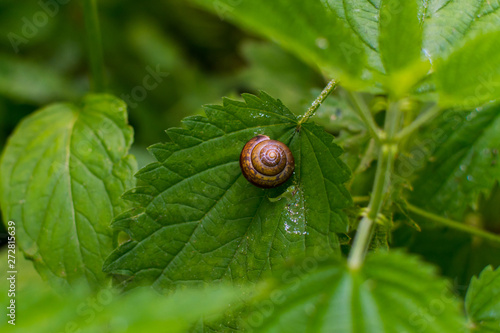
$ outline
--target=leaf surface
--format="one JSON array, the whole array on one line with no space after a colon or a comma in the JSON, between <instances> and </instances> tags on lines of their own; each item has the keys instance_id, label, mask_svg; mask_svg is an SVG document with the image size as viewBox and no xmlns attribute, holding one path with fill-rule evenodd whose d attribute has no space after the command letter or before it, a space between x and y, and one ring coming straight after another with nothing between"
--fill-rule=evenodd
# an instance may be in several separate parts
<instances>
[{"instance_id":1,"label":"leaf surface","mask_svg":"<svg viewBox=\"0 0 500 333\"><path fill-rule=\"evenodd\" d=\"M261 306L257 305L243 324L247 328L253 328L261 332L369 332L440 332L460 332L464 330L464 319L459 310L459 304L455 296L449 291L447 282L436 276L433 268L414 257L399 252L381 253L369 255L362 270L356 272L350 271L341 263L326 265L311 261L317 265L315 271L309 268L315 266L310 262L299 267L300 272L306 270L307 274L300 276L284 274L282 280L286 283L283 287L273 291L274 297L262 302ZM263 318L263 324L258 327L256 318Z\"/></svg>"},{"instance_id":2,"label":"leaf surface","mask_svg":"<svg viewBox=\"0 0 500 333\"><path fill-rule=\"evenodd\" d=\"M389 90L393 92L398 96L407 93L412 86L427 72L429 66L425 66L421 59L422 47L422 26L419 17L419 7L416 0L381 0L379 24L380 33L379 38L379 45L381 59L388 76L386 84Z\"/></svg>"},{"instance_id":3,"label":"leaf surface","mask_svg":"<svg viewBox=\"0 0 500 333\"><path fill-rule=\"evenodd\" d=\"M123 211L126 205L120 197L124 190L134 185L135 158L126 154L132 142L133 132L127 123L126 105L120 100L109 95L91 95L86 98L81 106L69 104L55 104L42 109L23 120L8 141L0 162L0 200L4 221L15 221L17 242L25 254L34 261L35 266L42 276L54 285L71 285L83 278L92 286L104 285L108 279L102 271L102 264L113 248L113 234L110 223L114 216Z\"/></svg>"},{"instance_id":4,"label":"leaf surface","mask_svg":"<svg viewBox=\"0 0 500 333\"><path fill-rule=\"evenodd\" d=\"M418 177L413 183L414 187L411 202L419 206L441 214L460 219L468 207L476 208L481 192L487 197L500 177L500 163L498 153L500 138L500 106L491 106L467 112L448 111L436 125L429 130L434 139L427 138L420 141L424 144L420 149L435 145L436 147L430 162L419 172Z\"/></svg>"},{"instance_id":5,"label":"leaf surface","mask_svg":"<svg viewBox=\"0 0 500 333\"><path fill-rule=\"evenodd\" d=\"M317 0L292 2L284 0L267 1L263 0L250 1L232 0L195 0L194 2L216 13L222 19L228 19L237 24L277 42L284 48L290 50L306 62L315 67L319 67L333 77L340 79L346 86L357 86L365 63L366 53L362 42L330 6L325 1Z\"/></svg>"},{"instance_id":6,"label":"leaf surface","mask_svg":"<svg viewBox=\"0 0 500 333\"><path fill-rule=\"evenodd\" d=\"M493 32L478 36L454 51L445 59L437 63L435 77L436 85L436 89L439 94L439 102L444 106L453 106L457 105L462 108L469 108L476 107L493 100L497 100L500 96L500 46L497 42L492 42L500 39L500 31Z\"/></svg>"},{"instance_id":7,"label":"leaf surface","mask_svg":"<svg viewBox=\"0 0 500 333\"><path fill-rule=\"evenodd\" d=\"M492 266L487 266L478 277L474 276L472 279L468 289L465 301L466 313L476 332L500 332L500 269L493 270Z\"/></svg>"}]
</instances>

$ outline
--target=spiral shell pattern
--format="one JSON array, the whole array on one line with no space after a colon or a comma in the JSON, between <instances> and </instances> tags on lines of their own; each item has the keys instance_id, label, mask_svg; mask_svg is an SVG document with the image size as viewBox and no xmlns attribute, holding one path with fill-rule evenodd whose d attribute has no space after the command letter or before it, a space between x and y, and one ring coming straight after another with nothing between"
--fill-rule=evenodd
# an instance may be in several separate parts
<instances>
[{"instance_id":1,"label":"spiral shell pattern","mask_svg":"<svg viewBox=\"0 0 500 333\"><path fill-rule=\"evenodd\" d=\"M263 188L269 188L276 187L280 185L290 178L294 170L295 165L293 156L289 148L281 142L276 140L271 140L268 136L262 135L258 135L247 142L243 148L240 157L240 166L243 174L248 181L254 185Z\"/></svg>"}]
</instances>

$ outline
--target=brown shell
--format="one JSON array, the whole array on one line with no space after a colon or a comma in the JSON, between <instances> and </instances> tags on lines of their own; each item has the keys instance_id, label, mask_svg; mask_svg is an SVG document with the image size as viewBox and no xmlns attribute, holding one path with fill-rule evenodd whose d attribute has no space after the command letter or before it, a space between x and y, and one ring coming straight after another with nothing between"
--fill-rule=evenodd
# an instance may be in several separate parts
<instances>
[{"instance_id":1,"label":"brown shell","mask_svg":"<svg viewBox=\"0 0 500 333\"><path fill-rule=\"evenodd\" d=\"M281 142L276 140L271 140L268 136L262 135L258 135L247 142L243 148L240 157L240 166L243 174L248 181L254 185L263 188L269 188L276 187L280 185L290 178L293 173L295 165L293 156L289 148Z\"/></svg>"}]
</instances>

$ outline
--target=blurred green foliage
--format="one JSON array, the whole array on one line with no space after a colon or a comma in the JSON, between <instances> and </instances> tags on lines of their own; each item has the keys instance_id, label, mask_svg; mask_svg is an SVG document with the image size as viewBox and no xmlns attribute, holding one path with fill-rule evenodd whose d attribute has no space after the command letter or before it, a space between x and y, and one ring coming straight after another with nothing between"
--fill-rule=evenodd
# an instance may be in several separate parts
<instances>
[{"instance_id":1,"label":"blurred green foliage","mask_svg":"<svg viewBox=\"0 0 500 333\"><path fill-rule=\"evenodd\" d=\"M203 112L200 105L219 102L221 95L236 98L243 92L255 93L263 90L280 99L296 114L302 114L326 82L319 71L284 50L277 44L263 40L230 24L220 16L208 13L184 1L143 2L110 0L99 4L108 92L129 102L129 119L135 131L135 143L130 152L137 157L140 167L152 161L145 148L154 143L168 140L163 130L180 125L181 118ZM89 69L81 3L76 1L48 9L36 1L1 0L0 7L0 44L0 150L21 119L48 103L59 101L78 102L89 90ZM478 238L445 228L436 228L421 220L416 221L425 231L419 232L399 223L395 215L395 232L390 240L391 247L403 247L437 265L444 275L453 279L454 289L464 294L471 276L479 273L486 264L500 265L500 249ZM366 196L370 191L376 164L364 126L353 114L344 92L340 87L313 118L328 131L337 135L336 142L346 150L343 159L350 167L362 166L352 172L363 174L349 185L352 195ZM68 315L69 320L76 314L68 310L68 304L78 305L89 294L74 295L75 299L58 300L32 270L31 264L21 260L19 288L26 299L33 295L26 312L33 313L37 307L54 301L56 305L52 310L52 316ZM481 197L474 212L468 208L465 223L480 226L496 234L500 231L498 203L500 199L500 190L497 185L490 195ZM437 33L457 12L451 4L431 21L429 49L432 55L448 36ZM131 295L126 312L131 313L129 325L133 326L134 303L149 302L156 297L151 294ZM462 81L441 79L441 86L450 86L450 100L461 97ZM480 40L463 48L481 57L490 53L489 44ZM458 69L468 70L461 63L461 56L468 59L472 56L466 52L455 55L457 65L445 67L447 78ZM179 316L172 321L162 318L163 322L184 330L192 318ZM417 91L424 94L434 88L432 82L424 80ZM37 22L46 10L58 10L44 22ZM371 50L367 56L375 69L381 66ZM110 306L109 314L121 312L120 302ZM164 73L150 87L152 71ZM382 108L373 115L380 124L385 115ZM164 299L164 307L174 310L176 304ZM380 96L365 97L372 107ZM150 309L145 312L152 315L153 328L158 314ZM328 39L320 39L315 42L321 50ZM3 224L0 222L0 244L5 237ZM365 33L368 42L375 37L369 29ZM365 27L365 23L355 21L354 29ZM227 301L223 290L220 303L222 308ZM36 326L37 316L26 324ZM422 74L422 67L408 68ZM268 24L274 24L274 17L268 16ZM195 295L193 303L197 303L202 295ZM405 19L392 23L406 25ZM200 306L198 315L207 309ZM450 27L451 35L457 30ZM469 85L478 85L474 80Z\"/></svg>"},{"instance_id":2,"label":"blurred green foliage","mask_svg":"<svg viewBox=\"0 0 500 333\"><path fill-rule=\"evenodd\" d=\"M142 87L149 68L160 68L161 72L169 74L154 89L148 90L144 100L130 98L129 109L130 121L135 130L135 145L143 148L157 142L166 140L163 130L180 124L180 120L186 116L201 112L201 105L216 102L223 96L236 96L243 92L267 91L281 98L288 105L299 108L301 100L311 87L322 87L324 83L320 75L312 69L271 43L258 40L215 16L192 6L188 2L164 1L146 4L133 1L108 1L99 3L100 15L109 92L119 97L131 95L135 87ZM36 26L32 38L18 44L18 54L8 38L0 39L0 145L2 145L20 119L41 106L51 102L63 100L76 101L88 91L88 67L82 10L79 2L73 1L59 7L57 14L49 18L45 25ZM24 2L4 0L0 4L0 35L7 36L13 33L22 38L27 22L36 23L33 19L44 10L37 2ZM149 159L139 155L139 165L144 165ZM295 112L302 114L303 110L295 108Z\"/></svg>"}]
</instances>

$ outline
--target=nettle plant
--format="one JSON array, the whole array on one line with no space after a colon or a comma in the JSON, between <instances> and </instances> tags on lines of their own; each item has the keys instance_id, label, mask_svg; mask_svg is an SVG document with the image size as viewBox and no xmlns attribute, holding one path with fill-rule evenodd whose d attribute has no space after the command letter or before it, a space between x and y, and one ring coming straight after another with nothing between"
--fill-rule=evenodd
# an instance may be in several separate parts
<instances>
[{"instance_id":1,"label":"nettle plant","mask_svg":"<svg viewBox=\"0 0 500 333\"><path fill-rule=\"evenodd\" d=\"M131 292L144 285L164 294L183 286L232 284L236 289L189 294L157 308L156 322L177 323L166 331L180 330L303 332L421 332L500 331L500 272L487 267L479 277L472 280L464 302L451 291L450 282L436 275L433 267L405 251L389 249L394 224L406 223L401 228L451 227L495 243L500 241L500 236L462 222L467 211L476 208L481 195L488 196L500 178L498 155L500 136L500 33L498 1L466 0L430 0L272 1L196 0L198 4L228 20L277 43L321 71L329 82L308 110L291 112L276 96L243 94L241 100L224 99L221 105L205 105L205 116L185 117L182 128L167 129L169 141L152 145L149 149L156 161L136 172L135 159L127 153L134 133L127 123L126 104L111 95L88 95L81 105L59 104L49 106L24 119L10 139L2 155L0 198L5 221L16 221L19 246L43 277L56 288L70 289L83 281L94 289L107 288L113 275L116 286ZM240 170L240 153L247 142L259 134L284 143L294 156L295 168L290 178L277 187L261 188L249 183ZM96 85L103 81L98 52L92 57ZM325 124L325 119L337 128L336 137L316 123ZM159 314L176 313L177 306L193 314L163 317ZM90 28L90 37L98 38L98 31ZM89 10L89 26L96 24ZM213 301L213 307L202 306Z\"/></svg>"}]
</instances>

